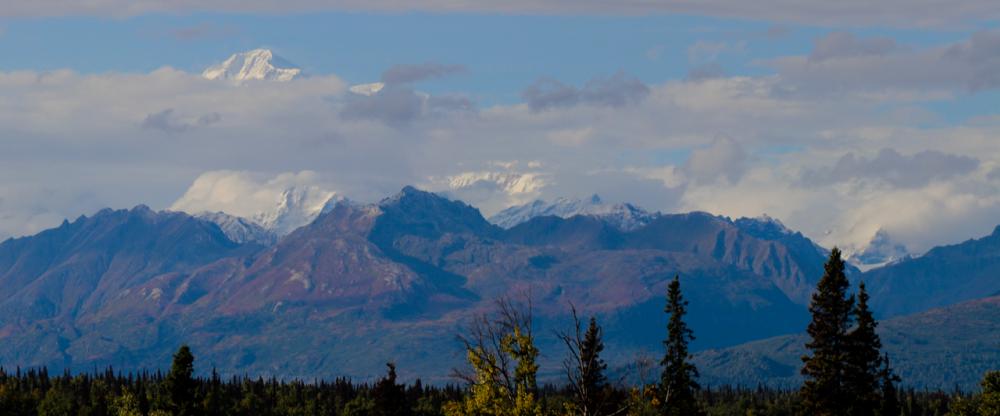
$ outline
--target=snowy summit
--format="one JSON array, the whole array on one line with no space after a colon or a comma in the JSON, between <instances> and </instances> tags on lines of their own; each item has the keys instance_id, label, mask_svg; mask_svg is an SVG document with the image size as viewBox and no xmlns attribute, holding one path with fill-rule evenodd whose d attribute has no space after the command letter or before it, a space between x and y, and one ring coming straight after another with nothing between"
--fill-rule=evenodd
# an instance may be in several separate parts
<instances>
[{"instance_id":1,"label":"snowy summit","mask_svg":"<svg viewBox=\"0 0 1000 416\"><path fill-rule=\"evenodd\" d=\"M656 218L657 214L649 212L634 205L626 203L614 204L605 203L597 194L586 199L558 198L551 203L541 200L537 200L527 204L508 208L491 217L489 221L503 228L510 228L536 217L545 216L555 216L563 218L568 218L579 215L596 217L622 230L629 231L642 227Z\"/></svg>"},{"instance_id":2,"label":"snowy summit","mask_svg":"<svg viewBox=\"0 0 1000 416\"><path fill-rule=\"evenodd\" d=\"M256 49L250 51L234 54L220 64L214 65L205 70L202 74L204 78L212 80L225 80L239 83L250 80L259 80L284 82L289 81L301 75L301 69L274 54L270 49Z\"/></svg>"},{"instance_id":3,"label":"snowy summit","mask_svg":"<svg viewBox=\"0 0 1000 416\"><path fill-rule=\"evenodd\" d=\"M867 270L907 258L911 257L911 254L904 244L896 242L885 229L879 228L871 239L868 244L855 251L848 256L848 260L863 270Z\"/></svg>"}]
</instances>

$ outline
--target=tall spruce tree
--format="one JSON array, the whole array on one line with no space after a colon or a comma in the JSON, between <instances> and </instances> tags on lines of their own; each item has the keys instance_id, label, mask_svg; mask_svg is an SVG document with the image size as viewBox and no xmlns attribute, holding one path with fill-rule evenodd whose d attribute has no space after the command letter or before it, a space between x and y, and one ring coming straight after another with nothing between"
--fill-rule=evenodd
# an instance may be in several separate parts
<instances>
[{"instance_id":1,"label":"tall spruce tree","mask_svg":"<svg viewBox=\"0 0 1000 416\"><path fill-rule=\"evenodd\" d=\"M168 400L169 411L174 415L181 416L192 415L196 413L195 407L196 399L195 397L197 385L196 381L193 377L194 368L193 367L194 357L187 345L182 345L173 357L171 368L164 381Z\"/></svg>"},{"instance_id":2,"label":"tall spruce tree","mask_svg":"<svg viewBox=\"0 0 1000 416\"><path fill-rule=\"evenodd\" d=\"M881 400L880 386L882 369L881 341L876 331L877 324L868 305L869 296L866 291L865 285L862 281L859 285L856 305L853 312L856 327L848 334L847 365L845 375L845 388L851 406L847 413L856 416L874 416Z\"/></svg>"},{"instance_id":3,"label":"tall spruce tree","mask_svg":"<svg viewBox=\"0 0 1000 416\"><path fill-rule=\"evenodd\" d=\"M602 337L602 329L597 325L596 318L591 317L580 348L581 362L580 368L581 384L586 390L584 401L588 410L585 415L602 415L603 396L606 379L604 372L607 366L600 354L604 348Z\"/></svg>"},{"instance_id":4,"label":"tall spruce tree","mask_svg":"<svg viewBox=\"0 0 1000 416\"><path fill-rule=\"evenodd\" d=\"M660 385L660 395L662 400L661 415L680 416L691 416L704 414L697 403L696 394L700 387L696 380L698 373L697 369L690 361L691 357L688 347L689 342L694 340L693 332L684 321L684 317L688 303L683 298L680 287L679 276L675 277L668 287L666 312L669 316L667 339L664 342L666 349L665 355L661 362L663 369Z\"/></svg>"},{"instance_id":5,"label":"tall spruce tree","mask_svg":"<svg viewBox=\"0 0 1000 416\"><path fill-rule=\"evenodd\" d=\"M802 357L804 366L801 372L806 378L801 391L804 407L807 414L819 416L838 416L847 415L852 403L845 385L845 379L848 369L848 355L850 344L849 330L852 322L851 317L854 307L854 298L846 293L850 285L844 272L845 266L839 249L834 247L824 267L825 272L818 284L809 307L812 318L807 330L811 340L805 345L813 354Z\"/></svg>"}]
</instances>

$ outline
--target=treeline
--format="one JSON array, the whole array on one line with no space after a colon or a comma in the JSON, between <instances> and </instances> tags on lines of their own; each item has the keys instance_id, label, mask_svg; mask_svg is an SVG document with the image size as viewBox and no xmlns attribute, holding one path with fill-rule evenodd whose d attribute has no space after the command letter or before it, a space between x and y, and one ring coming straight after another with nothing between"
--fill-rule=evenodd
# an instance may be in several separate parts
<instances>
[{"instance_id":1,"label":"treeline","mask_svg":"<svg viewBox=\"0 0 1000 416\"><path fill-rule=\"evenodd\" d=\"M50 376L43 370L12 371L8 373L0 371L0 415L83 415L92 416L181 415L349 415L353 416L376 415L444 416L443 404L463 399L466 390L455 386L425 386L418 382L396 386L394 394L384 395L389 384L384 377L375 383L354 383L346 379L310 383L281 381L273 379L221 378L215 376L193 378L194 386L189 397L171 397L164 375L143 373L125 376L108 371L92 374ZM724 387L702 389L695 397L708 415L803 415L800 394L793 390ZM901 415L926 416L946 415L953 408L953 415L976 415L965 409L977 407L979 401L972 396L954 392L900 391ZM542 413L550 415L564 415L573 398L573 393L566 387L543 386L538 390ZM624 407L636 400L637 389L616 387L608 387L609 407ZM626 411L618 414L641 414L634 411ZM382 389L373 389L381 383Z\"/></svg>"},{"instance_id":2,"label":"treeline","mask_svg":"<svg viewBox=\"0 0 1000 416\"><path fill-rule=\"evenodd\" d=\"M669 315L658 379L631 385L607 379L602 329L594 317L581 321L573 307L574 327L558 335L565 345L564 382L557 385L538 385L538 351L533 330L530 298L525 301L498 300L496 312L478 317L461 336L469 367L453 372L462 385L426 386L419 381L404 385L397 380L395 365L388 363L385 376L372 383L355 383L348 379L308 382L244 377L222 378L213 370L210 377L195 377L194 356L186 345L177 350L168 373L115 374L110 368L102 373L52 376L44 369L0 371L0 415L210 415L527 416L698 415L1000 416L1000 372L986 373L979 393L900 390L888 356L883 354L863 283L852 295L839 250L834 248L810 305L809 354L803 358L804 386L799 390L701 386L687 346L695 335L684 319L688 308L677 277L668 286L665 313Z\"/></svg>"}]
</instances>

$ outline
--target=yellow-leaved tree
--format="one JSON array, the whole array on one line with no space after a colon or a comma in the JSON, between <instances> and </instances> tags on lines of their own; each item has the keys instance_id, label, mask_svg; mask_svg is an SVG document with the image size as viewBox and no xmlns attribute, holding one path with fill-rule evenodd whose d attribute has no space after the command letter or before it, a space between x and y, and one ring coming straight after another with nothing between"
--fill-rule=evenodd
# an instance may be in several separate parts
<instances>
[{"instance_id":1,"label":"yellow-leaved tree","mask_svg":"<svg viewBox=\"0 0 1000 416\"><path fill-rule=\"evenodd\" d=\"M530 300L522 303L516 303L506 298L497 300L497 311L477 318L469 328L469 333L459 337L465 346L470 369L465 371L456 370L455 375L469 383L468 392L462 401L448 402L444 407L445 415L452 416L537 416L543 414L537 398L537 384L536 377L538 366L536 362L539 352L534 343Z\"/></svg>"}]
</instances>

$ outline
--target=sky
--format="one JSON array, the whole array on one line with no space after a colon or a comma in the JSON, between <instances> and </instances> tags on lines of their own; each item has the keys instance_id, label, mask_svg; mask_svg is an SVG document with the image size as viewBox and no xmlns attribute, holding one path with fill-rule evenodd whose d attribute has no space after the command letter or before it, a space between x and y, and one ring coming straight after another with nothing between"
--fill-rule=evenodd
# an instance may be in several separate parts
<instances>
[{"instance_id":1,"label":"sky","mask_svg":"<svg viewBox=\"0 0 1000 416\"><path fill-rule=\"evenodd\" d=\"M15 0L0 9L0 238L28 235L105 207L125 208L144 203L156 209L221 210L246 217L272 206L281 190L294 186L372 203L410 184L466 201L487 214L534 200L599 195L606 201L635 203L652 211L683 212L698 210L732 217L770 215L827 247L861 248L881 229L914 252L989 234L1000 221L1000 11L993 0L919 0L849 1L779 0L533 1L106 0ZM263 47L304 70L291 82L229 82L203 79L200 72L233 54ZM380 80L389 85L373 97L352 94L348 87Z\"/></svg>"}]
</instances>

